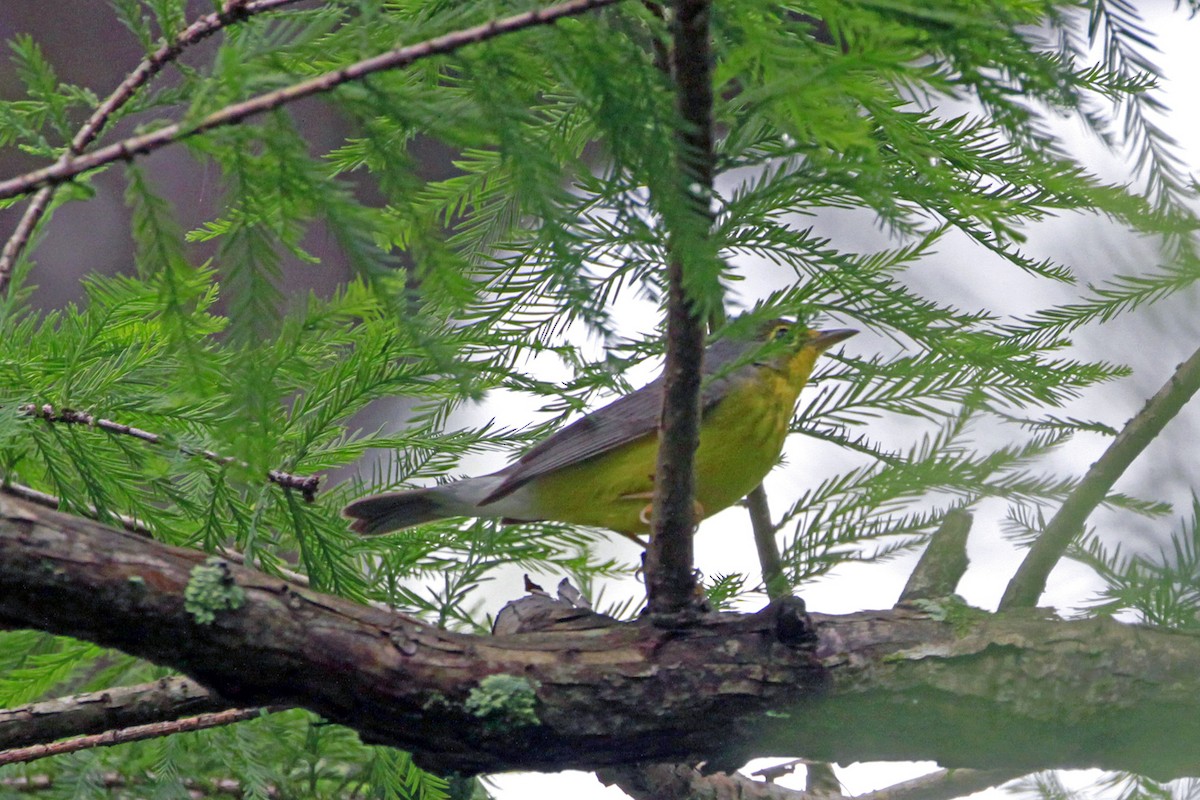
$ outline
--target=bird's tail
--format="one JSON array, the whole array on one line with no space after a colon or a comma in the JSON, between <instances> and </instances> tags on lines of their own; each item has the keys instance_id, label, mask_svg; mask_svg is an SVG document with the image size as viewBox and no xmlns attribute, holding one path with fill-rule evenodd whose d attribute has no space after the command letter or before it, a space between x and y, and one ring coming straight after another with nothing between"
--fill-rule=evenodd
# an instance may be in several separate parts
<instances>
[{"instance_id":1,"label":"bird's tail","mask_svg":"<svg viewBox=\"0 0 1200 800\"><path fill-rule=\"evenodd\" d=\"M476 504L490 491L494 481L487 480L491 476L483 476L429 488L379 494L366 497L347 505L342 512L344 516L353 519L350 528L363 535L376 535L454 516L479 516L481 511Z\"/></svg>"}]
</instances>

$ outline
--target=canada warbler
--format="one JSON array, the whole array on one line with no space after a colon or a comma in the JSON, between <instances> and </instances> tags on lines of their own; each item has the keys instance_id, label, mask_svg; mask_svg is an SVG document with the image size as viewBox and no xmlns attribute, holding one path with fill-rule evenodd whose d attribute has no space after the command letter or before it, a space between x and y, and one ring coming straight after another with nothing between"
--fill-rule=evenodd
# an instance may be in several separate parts
<instances>
[{"instance_id":1,"label":"canada warbler","mask_svg":"<svg viewBox=\"0 0 1200 800\"><path fill-rule=\"evenodd\" d=\"M499 518L512 522L549 520L607 528L642 543L638 535L648 533L658 443L657 428L662 402L662 377L582 418L537 444L516 462L496 472L434 487L374 495L353 502L343 510L357 532L373 535L454 516ZM757 486L778 461L799 394L823 350L857 333L849 329L816 331L780 318L759 327L751 336L728 336L710 345L704 353L699 447L695 455L695 496L699 520L732 505Z\"/></svg>"}]
</instances>

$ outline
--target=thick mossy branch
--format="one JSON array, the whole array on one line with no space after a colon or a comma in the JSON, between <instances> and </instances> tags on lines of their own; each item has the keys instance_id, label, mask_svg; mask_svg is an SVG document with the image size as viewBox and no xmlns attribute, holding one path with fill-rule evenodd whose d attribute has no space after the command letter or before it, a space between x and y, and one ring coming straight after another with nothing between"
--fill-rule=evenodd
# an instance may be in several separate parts
<instances>
[{"instance_id":1,"label":"thick mossy branch","mask_svg":"<svg viewBox=\"0 0 1200 800\"><path fill-rule=\"evenodd\" d=\"M446 632L414 619L303 589L232 564L230 577L245 593L245 603L202 626L186 611L184 596L192 570L206 554L165 545L0 495L0 622L84 638L180 669L236 704L302 706L358 731L366 740L408 749L428 768L469 772L580 769L654 761L699 761L732 766L752 756L802 753L823 760L935 760L946 766L1027 770L1055 767L1121 768L1164 779L1199 772L1200 756L1192 745L1200 735L1200 638L1104 620L1057 621L1021 615L977 616L957 625L903 609L808 619L798 601L786 599L755 615L716 614L686 631L639 624L485 637ZM467 709L467 700L489 675L522 677L534 691L537 723L500 730Z\"/></svg>"}]
</instances>

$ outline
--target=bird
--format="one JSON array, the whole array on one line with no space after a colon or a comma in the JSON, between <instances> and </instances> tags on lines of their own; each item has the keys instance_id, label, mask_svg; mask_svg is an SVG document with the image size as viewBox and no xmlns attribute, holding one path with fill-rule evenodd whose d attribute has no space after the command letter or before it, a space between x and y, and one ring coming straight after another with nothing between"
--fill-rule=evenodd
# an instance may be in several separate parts
<instances>
[{"instance_id":1,"label":"bird","mask_svg":"<svg viewBox=\"0 0 1200 800\"><path fill-rule=\"evenodd\" d=\"M373 495L354 501L342 509L357 534L375 535L452 517L497 518L507 523L550 521L608 529L645 546L641 537L649 532L658 444L658 427L665 381L661 377L586 415L535 445L517 460L499 471L435 486ZM694 457L696 521L734 505L759 484L779 460L800 393L821 353L858 332L852 329L816 330L782 317L753 327L730 324L732 333L708 345L703 355L699 444Z\"/></svg>"}]
</instances>

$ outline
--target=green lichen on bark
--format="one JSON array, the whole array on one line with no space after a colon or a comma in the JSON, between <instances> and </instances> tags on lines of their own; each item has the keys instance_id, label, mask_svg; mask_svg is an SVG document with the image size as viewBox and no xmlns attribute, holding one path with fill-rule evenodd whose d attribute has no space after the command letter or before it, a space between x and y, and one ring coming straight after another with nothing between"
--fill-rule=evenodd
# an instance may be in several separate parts
<instances>
[{"instance_id":1,"label":"green lichen on bark","mask_svg":"<svg viewBox=\"0 0 1200 800\"><path fill-rule=\"evenodd\" d=\"M185 609L199 625L209 625L215 621L217 612L241 608L245 600L245 592L234 582L227 563L218 557L213 556L191 570L188 583L184 593Z\"/></svg>"},{"instance_id":2,"label":"green lichen on bark","mask_svg":"<svg viewBox=\"0 0 1200 800\"><path fill-rule=\"evenodd\" d=\"M932 619L950 623L956 635L960 637L967 635L974 627L978 623L991 615L986 611L969 605L961 596L954 594L942 598L934 599L922 599L913 601L913 606L929 614Z\"/></svg>"},{"instance_id":3,"label":"green lichen on bark","mask_svg":"<svg viewBox=\"0 0 1200 800\"><path fill-rule=\"evenodd\" d=\"M497 731L541 724L536 712L535 684L525 678L508 674L497 674L485 677L476 689L472 689L465 703L466 711L483 720L487 726Z\"/></svg>"}]
</instances>

